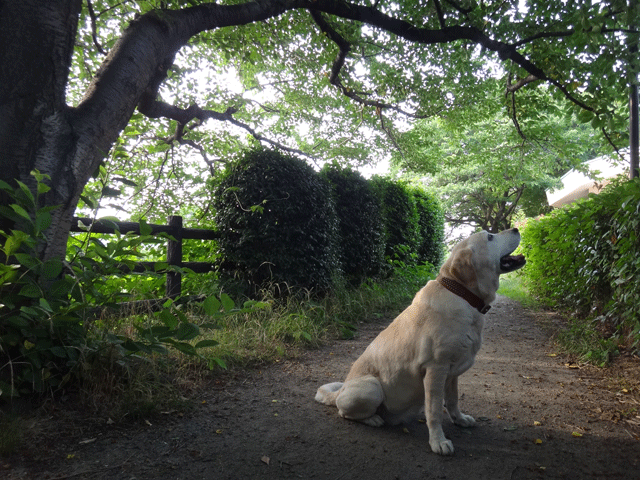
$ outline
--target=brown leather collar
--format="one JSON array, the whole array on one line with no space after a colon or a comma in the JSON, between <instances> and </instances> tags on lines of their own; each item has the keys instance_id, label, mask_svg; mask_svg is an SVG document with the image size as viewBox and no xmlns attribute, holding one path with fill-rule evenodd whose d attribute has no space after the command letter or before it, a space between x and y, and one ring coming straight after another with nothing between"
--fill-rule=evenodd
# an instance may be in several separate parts
<instances>
[{"instance_id":1,"label":"brown leather collar","mask_svg":"<svg viewBox=\"0 0 640 480\"><path fill-rule=\"evenodd\" d=\"M491 306L485 304L481 298L480 298L457 281L445 277L441 277L437 279L441 285L443 285L448 290L466 300L470 305L478 310L482 314L486 314L490 310Z\"/></svg>"}]
</instances>

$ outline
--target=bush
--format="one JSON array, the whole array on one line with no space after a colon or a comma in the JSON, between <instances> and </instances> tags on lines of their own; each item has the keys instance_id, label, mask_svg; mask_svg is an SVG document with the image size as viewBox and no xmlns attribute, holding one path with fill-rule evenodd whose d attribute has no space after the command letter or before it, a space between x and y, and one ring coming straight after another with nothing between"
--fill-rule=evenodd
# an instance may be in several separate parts
<instances>
[{"instance_id":1,"label":"bush","mask_svg":"<svg viewBox=\"0 0 640 480\"><path fill-rule=\"evenodd\" d=\"M380 272L384 265L384 258L383 223L378 200L366 179L359 173L350 169L340 169L334 166L327 165L320 173L331 185L339 226L340 261L345 277L354 285L360 284L364 279Z\"/></svg>"},{"instance_id":2,"label":"bush","mask_svg":"<svg viewBox=\"0 0 640 480\"><path fill-rule=\"evenodd\" d=\"M223 281L235 280L246 293L252 294L269 285L285 292L291 287L322 290L330 288L336 275L340 272L336 246L337 220L329 186L311 167L301 160L274 151L256 150L246 153L240 160L229 166L215 188L215 221L220 234L218 243L221 255L220 268Z\"/></svg>"},{"instance_id":3,"label":"bush","mask_svg":"<svg viewBox=\"0 0 640 480\"><path fill-rule=\"evenodd\" d=\"M16 228L0 230L0 237L5 240L0 245L0 398L52 391L72 382L82 380L87 373L84 367L92 362L103 363L107 357L117 358L120 365L127 365L126 357L135 354L167 353L167 346L189 355L198 356L197 349L214 345L213 341L190 342L200 335L201 328L214 328L214 324L195 325L169 301L150 318L149 326L133 324L135 335L123 335L97 326L95 312L119 299L119 295L104 288L105 276L121 274L119 264L131 265L141 243L152 240L149 226L141 222L141 230L148 230L147 236L116 235L116 240L105 244L99 238L90 238L82 252L76 244L71 249L78 254L68 262L55 258L45 261L39 259L38 254L45 239L44 232L51 223L51 208L38 208L38 196L48 192L48 176L34 172L36 188L35 193L19 181L16 188L0 181L0 187L12 202L9 206L0 206L0 217L5 225L12 224ZM230 299L222 302L210 296L203 303L203 309L209 317L216 318L227 314L232 307Z\"/></svg>"},{"instance_id":4,"label":"bush","mask_svg":"<svg viewBox=\"0 0 640 480\"><path fill-rule=\"evenodd\" d=\"M417 252L419 263L429 263L437 267L441 264L444 256L444 213L439 203L435 197L418 187L413 187L410 191L416 204L418 213L418 224L419 244Z\"/></svg>"},{"instance_id":5,"label":"bush","mask_svg":"<svg viewBox=\"0 0 640 480\"><path fill-rule=\"evenodd\" d=\"M418 256L419 240L418 222L419 218L415 200L411 194L409 188L405 183L393 181L383 177L373 177L371 183L380 202L384 224L385 256L388 261L401 265L416 265Z\"/></svg>"},{"instance_id":6,"label":"bush","mask_svg":"<svg viewBox=\"0 0 640 480\"><path fill-rule=\"evenodd\" d=\"M607 187L601 194L556 211L538 221L530 220L523 231L521 244L528 261L523 273L526 285L532 293L551 305L574 309L582 314L598 318L600 329L610 335L619 335L625 332L630 333L637 348L640 337L640 267L640 181L634 180L615 186Z\"/></svg>"}]
</instances>

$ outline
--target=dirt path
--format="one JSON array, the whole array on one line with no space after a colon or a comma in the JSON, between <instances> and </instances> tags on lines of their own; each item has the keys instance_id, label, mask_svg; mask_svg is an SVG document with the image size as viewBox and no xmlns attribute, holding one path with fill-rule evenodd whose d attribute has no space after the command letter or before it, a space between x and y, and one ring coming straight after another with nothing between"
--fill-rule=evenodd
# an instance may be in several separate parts
<instances>
[{"instance_id":1,"label":"dirt path","mask_svg":"<svg viewBox=\"0 0 640 480\"><path fill-rule=\"evenodd\" d=\"M42 466L38 474L20 467L9 470L9 478L88 479L271 479L292 478L315 479L494 479L564 478L571 479L604 478L640 479L640 447L638 421L637 387L616 390L602 388L605 381L592 369L568 368L559 356L552 356L548 339L532 317L516 303L501 296L487 316L484 345L473 368L460 378L461 408L476 418L478 427L463 430L446 421L444 429L456 449L453 457L440 457L430 452L427 427L418 421L404 426L375 428L340 419L336 409L313 402L316 388L324 382L342 380L350 365L384 325L370 324L362 326L355 340L335 342L319 350L307 352L300 358L230 378L203 393L198 410L182 419L169 415L151 425L124 430L114 427L96 435L69 439L69 444L55 449L58 455L64 454L64 460Z\"/></svg>"}]
</instances>

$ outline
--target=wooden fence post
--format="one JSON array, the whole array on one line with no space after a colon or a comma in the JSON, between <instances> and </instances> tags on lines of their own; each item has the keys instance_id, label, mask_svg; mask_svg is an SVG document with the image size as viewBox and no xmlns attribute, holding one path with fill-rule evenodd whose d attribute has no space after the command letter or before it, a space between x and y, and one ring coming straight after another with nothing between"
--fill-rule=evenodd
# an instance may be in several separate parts
<instances>
[{"instance_id":1,"label":"wooden fence post","mask_svg":"<svg viewBox=\"0 0 640 480\"><path fill-rule=\"evenodd\" d=\"M182 266L182 238L183 234L182 230L183 226L183 218L180 216L169 216L169 226L172 227L171 235L176 239L174 240L169 240L167 244L167 264L174 266ZM167 272L166 285L166 295L170 298L175 298L181 295L181 272Z\"/></svg>"}]
</instances>

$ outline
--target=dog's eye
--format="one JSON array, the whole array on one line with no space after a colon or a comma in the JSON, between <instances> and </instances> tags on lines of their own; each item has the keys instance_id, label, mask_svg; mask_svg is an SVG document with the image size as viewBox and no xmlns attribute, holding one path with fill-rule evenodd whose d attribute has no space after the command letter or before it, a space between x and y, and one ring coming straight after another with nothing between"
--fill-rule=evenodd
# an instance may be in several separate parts
<instances>
[{"instance_id":1,"label":"dog's eye","mask_svg":"<svg viewBox=\"0 0 640 480\"><path fill-rule=\"evenodd\" d=\"M489 234L488 237L488 241L492 241L494 239L494 235L493 234Z\"/></svg>"}]
</instances>

